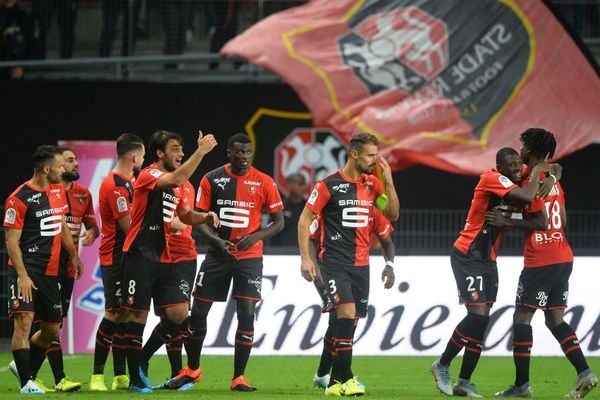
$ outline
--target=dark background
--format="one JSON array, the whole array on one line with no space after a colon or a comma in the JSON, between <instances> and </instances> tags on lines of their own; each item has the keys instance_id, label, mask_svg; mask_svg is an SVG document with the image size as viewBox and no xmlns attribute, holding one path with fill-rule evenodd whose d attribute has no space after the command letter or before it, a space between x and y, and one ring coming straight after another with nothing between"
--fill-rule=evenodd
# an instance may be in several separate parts
<instances>
[{"instance_id":1,"label":"dark background","mask_svg":"<svg viewBox=\"0 0 600 400\"><path fill-rule=\"evenodd\" d=\"M206 157L191 181L196 186L204 173L226 162L225 143L230 134L244 131L244 126L260 106L289 111L306 112L305 108L291 88L283 84L177 83L173 84L94 81L40 81L31 80L19 82L0 81L0 128L3 144L3 164L0 170L0 199L2 203L15 188L33 175L29 156L39 144L55 144L59 139L76 140L114 140L122 132L136 133L146 140L156 128L176 131L184 136L188 153L194 149L198 129L215 134L220 145ZM424 208L465 209L469 207L477 177L452 174L422 166L418 166L394 174L402 208ZM600 144L593 144L558 161L564 167L562 183L567 194L569 209L597 209L600 205L600 181L594 172L600 161ZM287 127L257 134L255 166L269 174L273 174L273 149L290 131ZM491 159L486 168L495 165Z\"/></svg>"}]
</instances>

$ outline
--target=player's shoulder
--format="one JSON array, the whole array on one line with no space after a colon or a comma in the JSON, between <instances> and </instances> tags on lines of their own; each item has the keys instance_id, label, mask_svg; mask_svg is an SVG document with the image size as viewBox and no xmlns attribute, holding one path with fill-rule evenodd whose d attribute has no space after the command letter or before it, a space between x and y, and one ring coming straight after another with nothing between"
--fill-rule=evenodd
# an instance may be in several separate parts
<instances>
[{"instance_id":1,"label":"player's shoulder","mask_svg":"<svg viewBox=\"0 0 600 400\"><path fill-rule=\"evenodd\" d=\"M71 192L75 192L87 194L90 194L88 187L82 184L77 182L73 182L72 186L70 190Z\"/></svg>"},{"instance_id":2,"label":"player's shoulder","mask_svg":"<svg viewBox=\"0 0 600 400\"><path fill-rule=\"evenodd\" d=\"M221 166L216 168L206 173L203 177L210 181L209 182L213 180L213 179L217 179L223 177L230 177L228 173L226 172L225 165Z\"/></svg>"},{"instance_id":3,"label":"player's shoulder","mask_svg":"<svg viewBox=\"0 0 600 400\"><path fill-rule=\"evenodd\" d=\"M254 167L251 167L248 176L250 180L256 181L260 183L264 183L266 185L275 185L275 180L269 175L261 171Z\"/></svg>"},{"instance_id":4,"label":"player's shoulder","mask_svg":"<svg viewBox=\"0 0 600 400\"><path fill-rule=\"evenodd\" d=\"M33 192L37 192L32 187L27 184L27 182L24 182L13 191L7 198L7 199L14 198L18 199L22 201L27 198L29 194Z\"/></svg>"}]
</instances>

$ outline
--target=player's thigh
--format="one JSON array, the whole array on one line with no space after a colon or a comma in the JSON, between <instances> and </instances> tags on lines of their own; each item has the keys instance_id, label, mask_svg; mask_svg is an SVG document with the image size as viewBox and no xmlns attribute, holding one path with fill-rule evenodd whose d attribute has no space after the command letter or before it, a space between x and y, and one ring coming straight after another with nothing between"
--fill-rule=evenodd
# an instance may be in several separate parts
<instances>
[{"instance_id":1,"label":"player's thigh","mask_svg":"<svg viewBox=\"0 0 600 400\"><path fill-rule=\"evenodd\" d=\"M223 259L214 258L207 256L202 263L197 274L193 291L193 297L197 300L206 302L219 301L226 301L232 277L231 267L231 263Z\"/></svg>"},{"instance_id":2,"label":"player's thigh","mask_svg":"<svg viewBox=\"0 0 600 400\"><path fill-rule=\"evenodd\" d=\"M232 297L238 299L245 299L257 301L261 300L262 280L262 275L263 267L262 258L253 258L251 259L244 259L233 263L232 273L233 275L233 282Z\"/></svg>"},{"instance_id":3,"label":"player's thigh","mask_svg":"<svg viewBox=\"0 0 600 400\"><path fill-rule=\"evenodd\" d=\"M35 311L35 301L33 300L27 303L23 301L23 297L19 295L18 288L18 276L16 270L9 266L8 275L8 297L9 301L8 306L8 313L9 317L14 317L21 314L31 314L32 320L33 322L33 315ZM36 292L37 291L33 290L32 295L35 300Z\"/></svg>"},{"instance_id":4,"label":"player's thigh","mask_svg":"<svg viewBox=\"0 0 600 400\"><path fill-rule=\"evenodd\" d=\"M370 284L370 274L369 267L354 267L349 271L352 281L352 286L353 296L355 301L356 313L356 318L363 318L367 316Z\"/></svg>"},{"instance_id":5,"label":"player's thigh","mask_svg":"<svg viewBox=\"0 0 600 400\"><path fill-rule=\"evenodd\" d=\"M60 293L58 277L50 277L40 273L30 273L30 276L37 288L35 299L34 297L36 319L40 321L43 324L61 324L63 319L61 293Z\"/></svg>"},{"instance_id":6,"label":"player's thigh","mask_svg":"<svg viewBox=\"0 0 600 400\"><path fill-rule=\"evenodd\" d=\"M134 311L149 311L151 302L152 292L152 288L155 282L161 278L165 267L158 262L129 253L125 253L123 257L123 279L121 282L121 295L123 299L122 306L123 308Z\"/></svg>"},{"instance_id":7,"label":"player's thigh","mask_svg":"<svg viewBox=\"0 0 600 400\"><path fill-rule=\"evenodd\" d=\"M74 283L75 279L67 276L67 274L60 275L60 291L61 297L63 318L67 316L70 308L71 303L71 299L74 287Z\"/></svg>"},{"instance_id":8,"label":"player's thigh","mask_svg":"<svg viewBox=\"0 0 600 400\"><path fill-rule=\"evenodd\" d=\"M122 295L121 282L123 278L123 272L121 264L101 265L101 274L103 286L105 302L105 310L118 312L121 308L122 300Z\"/></svg>"},{"instance_id":9,"label":"player's thigh","mask_svg":"<svg viewBox=\"0 0 600 400\"><path fill-rule=\"evenodd\" d=\"M152 290L152 296L156 315L164 315L158 310L183 305L186 309L189 305L192 285L195 274L196 260L188 262L181 262L170 264L163 264L160 278L154 284Z\"/></svg>"},{"instance_id":10,"label":"player's thigh","mask_svg":"<svg viewBox=\"0 0 600 400\"><path fill-rule=\"evenodd\" d=\"M353 282L351 277L344 266L321 263L321 270L325 287L334 304L334 307L338 307L344 304L355 303L352 287Z\"/></svg>"},{"instance_id":11,"label":"player's thigh","mask_svg":"<svg viewBox=\"0 0 600 400\"><path fill-rule=\"evenodd\" d=\"M498 288L498 274L495 262L486 262L474 259L463 254L453 249L451 255L451 265L457 286L460 303L468 305L488 305L494 303L496 300Z\"/></svg>"}]
</instances>

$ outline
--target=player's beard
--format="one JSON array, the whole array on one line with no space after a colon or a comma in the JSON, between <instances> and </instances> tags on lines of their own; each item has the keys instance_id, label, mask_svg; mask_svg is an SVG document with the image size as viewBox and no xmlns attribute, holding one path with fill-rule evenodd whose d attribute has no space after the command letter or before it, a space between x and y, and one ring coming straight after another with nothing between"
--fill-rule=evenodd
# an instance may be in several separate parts
<instances>
[{"instance_id":1,"label":"player's beard","mask_svg":"<svg viewBox=\"0 0 600 400\"><path fill-rule=\"evenodd\" d=\"M66 181L72 182L76 181L80 178L80 174L77 172L72 171L70 172L65 171L62 175L62 179Z\"/></svg>"},{"instance_id":2,"label":"player's beard","mask_svg":"<svg viewBox=\"0 0 600 400\"><path fill-rule=\"evenodd\" d=\"M142 167L140 164L140 166L134 165L133 170L133 175L137 177L141 171Z\"/></svg>"}]
</instances>

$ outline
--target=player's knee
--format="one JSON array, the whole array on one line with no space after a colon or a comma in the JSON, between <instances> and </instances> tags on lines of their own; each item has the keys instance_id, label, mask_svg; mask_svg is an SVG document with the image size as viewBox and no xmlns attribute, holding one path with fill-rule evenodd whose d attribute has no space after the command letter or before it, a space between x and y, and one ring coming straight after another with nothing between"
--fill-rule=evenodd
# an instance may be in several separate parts
<instances>
[{"instance_id":1,"label":"player's knee","mask_svg":"<svg viewBox=\"0 0 600 400\"><path fill-rule=\"evenodd\" d=\"M356 310L353 304L348 304L350 305L343 305L337 308L336 309L336 315L338 319L342 318L347 319L355 319L356 315Z\"/></svg>"},{"instance_id":2,"label":"player's knee","mask_svg":"<svg viewBox=\"0 0 600 400\"><path fill-rule=\"evenodd\" d=\"M547 328L551 330L557 326L564 322L562 316L557 316L550 313L546 313L545 316L545 324Z\"/></svg>"},{"instance_id":3,"label":"player's knee","mask_svg":"<svg viewBox=\"0 0 600 400\"><path fill-rule=\"evenodd\" d=\"M247 317L254 316L256 301L244 299L238 299L237 302L237 312L238 318L242 317Z\"/></svg>"},{"instance_id":4,"label":"player's knee","mask_svg":"<svg viewBox=\"0 0 600 400\"><path fill-rule=\"evenodd\" d=\"M513 323L516 324L520 324L529 325L531 321L533 315L534 314L530 312L525 310L521 310L517 309L514 314L513 317Z\"/></svg>"},{"instance_id":5,"label":"player's knee","mask_svg":"<svg viewBox=\"0 0 600 400\"><path fill-rule=\"evenodd\" d=\"M31 331L33 318L24 318L15 318L14 327L14 336L21 338L28 338Z\"/></svg>"},{"instance_id":6,"label":"player's knee","mask_svg":"<svg viewBox=\"0 0 600 400\"><path fill-rule=\"evenodd\" d=\"M179 325L188 317L188 309L187 305L182 305L180 306L169 307L165 309L166 317L172 322Z\"/></svg>"}]
</instances>

